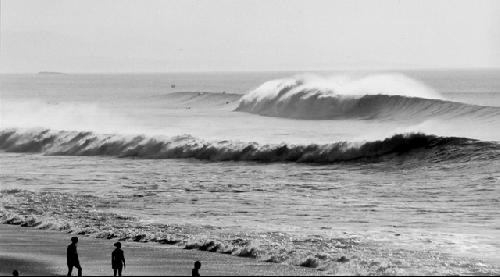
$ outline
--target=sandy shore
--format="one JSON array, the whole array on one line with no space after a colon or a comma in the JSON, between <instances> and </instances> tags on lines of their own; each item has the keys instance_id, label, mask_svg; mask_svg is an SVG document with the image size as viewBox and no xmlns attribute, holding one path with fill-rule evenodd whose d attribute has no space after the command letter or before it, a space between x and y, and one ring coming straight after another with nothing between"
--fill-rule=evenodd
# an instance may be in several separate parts
<instances>
[{"instance_id":1,"label":"sandy shore","mask_svg":"<svg viewBox=\"0 0 500 277\"><path fill-rule=\"evenodd\" d=\"M124 249L127 261L127 266L122 275L191 275L191 271L194 261L198 260L202 262L201 275L319 275L320 271L312 269L261 262L251 259L194 250L188 250L146 243L122 242L122 249ZM21 275L63 275L67 274L66 261L66 247L69 243L69 238L73 235L60 232L41 230L10 225L0 224L0 275L11 275L13 270L17 269ZM114 274L109 263L114 241L79 236L80 240L78 247L79 255L84 275L110 275Z\"/></svg>"}]
</instances>

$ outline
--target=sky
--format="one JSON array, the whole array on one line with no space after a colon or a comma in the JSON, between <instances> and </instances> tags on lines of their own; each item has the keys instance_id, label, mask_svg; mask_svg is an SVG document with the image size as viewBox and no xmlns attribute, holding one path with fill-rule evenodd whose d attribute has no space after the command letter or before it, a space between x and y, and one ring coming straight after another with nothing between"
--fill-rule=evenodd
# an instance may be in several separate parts
<instances>
[{"instance_id":1,"label":"sky","mask_svg":"<svg viewBox=\"0 0 500 277\"><path fill-rule=\"evenodd\" d=\"M50 71L73 72L152 72L197 71L311 70L402 69L490 68L500 68L500 1L470 0L364 0L336 1L332 0L60 0L1 0L0 72L27 72Z\"/></svg>"}]
</instances>

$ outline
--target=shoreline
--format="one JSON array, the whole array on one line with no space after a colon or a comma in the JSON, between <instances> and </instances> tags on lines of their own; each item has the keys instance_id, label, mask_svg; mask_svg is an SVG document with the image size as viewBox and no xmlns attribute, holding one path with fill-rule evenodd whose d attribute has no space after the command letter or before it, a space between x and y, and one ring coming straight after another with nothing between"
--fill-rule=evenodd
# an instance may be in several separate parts
<instances>
[{"instance_id":1,"label":"shoreline","mask_svg":"<svg viewBox=\"0 0 500 277\"><path fill-rule=\"evenodd\" d=\"M319 275L323 275L319 270L259 261L253 259L195 250L188 250L170 246L158 245L136 242L122 241L122 248L125 253L127 265L123 272L124 276L141 275L179 275L190 276L194 261L199 260L202 264L200 275ZM56 231L38 229L16 225L0 224L0 275L11 275L13 270L17 269L21 276L38 275L66 275L66 246L70 243L69 239L73 234ZM114 240L99 239L81 235L78 246L79 256L83 271L83 275L111 275L110 255L113 248ZM77 275L74 269L73 275Z\"/></svg>"}]
</instances>

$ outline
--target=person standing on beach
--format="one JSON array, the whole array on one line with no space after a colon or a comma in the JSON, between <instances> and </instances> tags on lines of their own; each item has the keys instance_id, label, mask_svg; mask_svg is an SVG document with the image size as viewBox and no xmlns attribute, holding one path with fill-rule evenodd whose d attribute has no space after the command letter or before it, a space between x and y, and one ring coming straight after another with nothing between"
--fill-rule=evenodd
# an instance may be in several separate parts
<instances>
[{"instance_id":1,"label":"person standing on beach","mask_svg":"<svg viewBox=\"0 0 500 277\"><path fill-rule=\"evenodd\" d=\"M125 262L124 253L122 249L121 248L121 242L117 242L113 245L117 248L112 252L112 260L111 258L112 267L114 271L114 276L122 276L122 268L125 268Z\"/></svg>"},{"instance_id":2,"label":"person standing on beach","mask_svg":"<svg viewBox=\"0 0 500 277\"><path fill-rule=\"evenodd\" d=\"M201 267L201 263L200 261L196 261L194 264L194 268L192 270L192 276L195 277L199 277L200 275L199 270Z\"/></svg>"},{"instance_id":3,"label":"person standing on beach","mask_svg":"<svg viewBox=\"0 0 500 277\"><path fill-rule=\"evenodd\" d=\"M76 267L78 270L78 276L82 276L82 269L80 265L77 250L78 237L72 237L71 240L72 243L67 247L67 261L68 271L67 276L71 276L72 274L73 267Z\"/></svg>"}]
</instances>

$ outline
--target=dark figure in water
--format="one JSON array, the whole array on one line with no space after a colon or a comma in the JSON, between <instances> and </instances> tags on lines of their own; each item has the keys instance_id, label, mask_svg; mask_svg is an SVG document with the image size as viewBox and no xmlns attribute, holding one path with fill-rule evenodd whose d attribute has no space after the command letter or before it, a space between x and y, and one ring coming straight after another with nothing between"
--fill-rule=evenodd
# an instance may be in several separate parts
<instances>
[{"instance_id":1,"label":"dark figure in water","mask_svg":"<svg viewBox=\"0 0 500 277\"><path fill-rule=\"evenodd\" d=\"M19 272L16 270L14 270L12 274L14 276L19 276Z\"/></svg>"},{"instance_id":2,"label":"dark figure in water","mask_svg":"<svg viewBox=\"0 0 500 277\"><path fill-rule=\"evenodd\" d=\"M77 249L78 237L72 237L71 240L72 243L67 247L67 261L68 271L67 276L71 276L72 274L73 267L76 267L78 270L78 276L82 276L82 270L78 257Z\"/></svg>"},{"instance_id":3,"label":"dark figure in water","mask_svg":"<svg viewBox=\"0 0 500 277\"><path fill-rule=\"evenodd\" d=\"M113 245L117 248L112 252L112 260L111 258L112 267L114 271L114 276L122 276L122 270L125 266L125 262L124 253L122 249L121 248L121 242L117 242Z\"/></svg>"},{"instance_id":4,"label":"dark figure in water","mask_svg":"<svg viewBox=\"0 0 500 277\"><path fill-rule=\"evenodd\" d=\"M194 268L192 270L192 276L198 277L200 276L199 271L199 270L201 267L201 263L200 261L196 261L194 264Z\"/></svg>"},{"instance_id":5,"label":"dark figure in water","mask_svg":"<svg viewBox=\"0 0 500 277\"><path fill-rule=\"evenodd\" d=\"M336 260L339 262L344 262L342 263L348 262L351 260L349 259L344 256L343 256L339 259Z\"/></svg>"}]
</instances>

